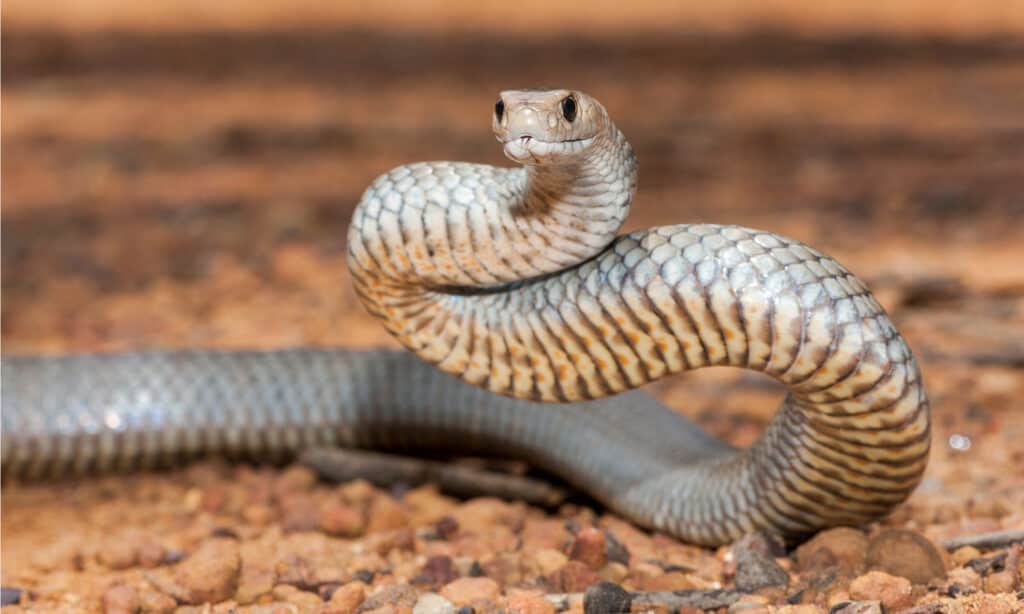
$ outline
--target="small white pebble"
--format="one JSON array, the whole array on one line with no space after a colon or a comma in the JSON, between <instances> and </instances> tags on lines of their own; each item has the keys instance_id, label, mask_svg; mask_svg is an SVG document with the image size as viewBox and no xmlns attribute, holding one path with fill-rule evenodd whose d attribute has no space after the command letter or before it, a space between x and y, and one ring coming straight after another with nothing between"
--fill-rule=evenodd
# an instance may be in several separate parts
<instances>
[{"instance_id":1,"label":"small white pebble","mask_svg":"<svg viewBox=\"0 0 1024 614\"><path fill-rule=\"evenodd\" d=\"M962 452L969 450L972 444L971 438L968 436L960 434L952 434L948 440L948 444L951 449Z\"/></svg>"}]
</instances>

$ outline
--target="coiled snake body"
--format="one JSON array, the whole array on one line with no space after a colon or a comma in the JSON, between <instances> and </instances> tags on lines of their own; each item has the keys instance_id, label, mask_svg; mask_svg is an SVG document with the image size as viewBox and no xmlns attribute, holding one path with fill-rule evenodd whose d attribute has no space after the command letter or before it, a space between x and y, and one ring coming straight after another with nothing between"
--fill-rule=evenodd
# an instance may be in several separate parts
<instances>
[{"instance_id":1,"label":"coiled snake body","mask_svg":"<svg viewBox=\"0 0 1024 614\"><path fill-rule=\"evenodd\" d=\"M929 409L916 361L880 306L860 281L838 263L801 243L767 232L732 226L678 225L617 236L635 190L637 165L631 148L597 101L579 91L504 91L495 107L494 130L508 157L524 165L510 169L464 163L415 163L397 168L375 180L356 209L348 236L350 270L360 299L404 345L425 360L389 351L299 350L265 353L190 352L49 358L5 357L3 368L3 471L29 474L149 463L203 450L256 455L326 442L382 448L442 448L519 455L562 476L633 521L702 544L720 544L759 528L790 536L837 524L854 524L882 515L909 495L922 476L929 449ZM638 391L612 396L669 374L716 364L748 368L771 375L788 387L787 397L761 439L747 450L732 450Z\"/></svg>"}]
</instances>

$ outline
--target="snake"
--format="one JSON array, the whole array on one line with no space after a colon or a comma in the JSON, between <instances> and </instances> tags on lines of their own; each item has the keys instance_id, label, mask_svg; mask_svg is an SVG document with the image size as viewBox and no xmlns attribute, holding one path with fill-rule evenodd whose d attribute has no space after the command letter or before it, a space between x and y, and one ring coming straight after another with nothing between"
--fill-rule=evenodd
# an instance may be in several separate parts
<instances>
[{"instance_id":1,"label":"snake","mask_svg":"<svg viewBox=\"0 0 1024 614\"><path fill-rule=\"evenodd\" d=\"M858 525L883 516L908 497L923 477L930 448L930 410L919 367L905 341L864 283L833 259L796 240L771 232L732 225L684 224L620 233L637 187L638 163L632 147L599 101L580 90L504 90L493 107L492 130L514 167L444 161L406 164L383 174L368 187L354 211L347 237L349 273L359 300L408 351L385 349L303 348L263 351L195 350L3 357L3 473L27 479L164 465L205 454L262 459L286 457L310 446L328 444L387 450L436 450L516 457L555 474L632 522L695 543L714 547L758 530L792 538L836 525ZM786 397L754 444L738 449L715 438L637 387L673 374L713 366L740 367L765 374L784 384Z\"/></svg>"}]
</instances>

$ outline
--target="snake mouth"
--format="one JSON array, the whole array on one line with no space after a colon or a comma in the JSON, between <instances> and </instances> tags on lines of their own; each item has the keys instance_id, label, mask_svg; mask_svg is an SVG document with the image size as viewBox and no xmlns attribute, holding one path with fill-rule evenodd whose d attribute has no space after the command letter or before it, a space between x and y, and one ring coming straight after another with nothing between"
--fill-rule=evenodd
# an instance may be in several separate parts
<instances>
[{"instance_id":1,"label":"snake mouth","mask_svg":"<svg viewBox=\"0 0 1024 614\"><path fill-rule=\"evenodd\" d=\"M539 162L541 157L557 154L561 155L577 153L584 150L594 141L594 137L579 138L554 141L539 139L530 135L525 135L503 141L504 154L510 159L521 162Z\"/></svg>"}]
</instances>

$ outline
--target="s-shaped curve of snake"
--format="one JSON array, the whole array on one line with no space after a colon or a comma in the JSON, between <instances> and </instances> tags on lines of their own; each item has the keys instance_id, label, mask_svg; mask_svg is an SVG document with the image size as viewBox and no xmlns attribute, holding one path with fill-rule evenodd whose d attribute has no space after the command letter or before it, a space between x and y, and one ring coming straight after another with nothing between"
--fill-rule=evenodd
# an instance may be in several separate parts
<instances>
[{"instance_id":1,"label":"s-shaped curve of snake","mask_svg":"<svg viewBox=\"0 0 1024 614\"><path fill-rule=\"evenodd\" d=\"M348 237L350 269L359 298L399 341L423 360L404 352L301 349L271 352L177 352L3 359L3 471L27 476L165 463L205 451L259 457L322 442L382 448L430 448L520 456L561 476L631 520L693 542L714 546L760 528L790 537L828 526L859 523L881 516L911 493L925 469L930 443L929 408L918 367L903 339L865 285L834 260L792 239L740 226L671 225L618 236L636 187L637 165L632 149L599 102L578 90L503 91L494 108L493 129L507 156L523 166L512 168L453 162L411 163L382 175L367 189L354 214ZM635 388L671 373L715 365L744 367L770 375L788 387L784 402L760 439L748 449L731 449Z\"/></svg>"}]
</instances>

